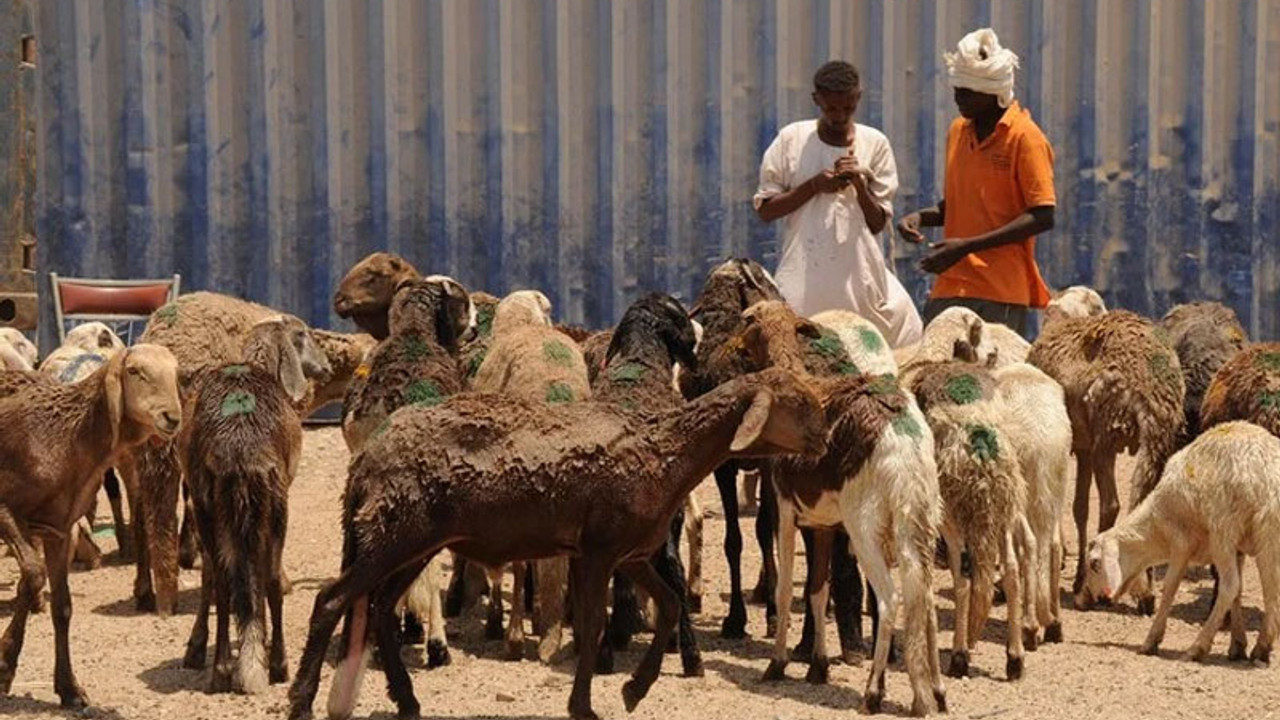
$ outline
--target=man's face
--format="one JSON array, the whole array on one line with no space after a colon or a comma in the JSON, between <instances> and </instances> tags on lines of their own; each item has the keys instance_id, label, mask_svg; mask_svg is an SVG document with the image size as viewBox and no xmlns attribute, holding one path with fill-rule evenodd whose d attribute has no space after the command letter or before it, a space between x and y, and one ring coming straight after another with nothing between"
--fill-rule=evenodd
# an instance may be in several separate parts
<instances>
[{"instance_id":1,"label":"man's face","mask_svg":"<svg viewBox=\"0 0 1280 720\"><path fill-rule=\"evenodd\" d=\"M849 92L833 92L817 91L813 93L813 99L820 111L820 122L830 127L848 127L852 120L861 96L860 88Z\"/></svg>"},{"instance_id":2,"label":"man's face","mask_svg":"<svg viewBox=\"0 0 1280 720\"><path fill-rule=\"evenodd\" d=\"M997 95L980 93L966 88L954 88L954 100L962 117L970 120L991 114L999 108Z\"/></svg>"}]
</instances>

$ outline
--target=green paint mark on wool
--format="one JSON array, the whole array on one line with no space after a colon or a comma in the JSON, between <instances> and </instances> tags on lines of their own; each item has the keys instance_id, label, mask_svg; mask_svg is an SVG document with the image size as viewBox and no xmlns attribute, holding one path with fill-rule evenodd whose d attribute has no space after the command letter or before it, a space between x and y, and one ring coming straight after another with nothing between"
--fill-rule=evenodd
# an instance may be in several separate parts
<instances>
[{"instance_id":1,"label":"green paint mark on wool","mask_svg":"<svg viewBox=\"0 0 1280 720\"><path fill-rule=\"evenodd\" d=\"M572 364L572 354L569 348L563 343L557 340L546 340L543 345L543 350L545 358L554 364L569 368Z\"/></svg>"},{"instance_id":2,"label":"green paint mark on wool","mask_svg":"<svg viewBox=\"0 0 1280 720\"><path fill-rule=\"evenodd\" d=\"M492 325L494 318L496 306L492 305L477 306L477 332L482 338L490 335L492 331Z\"/></svg>"},{"instance_id":3,"label":"green paint mark on wool","mask_svg":"<svg viewBox=\"0 0 1280 720\"><path fill-rule=\"evenodd\" d=\"M884 346L884 340L875 330L868 328L859 328L858 333L862 346L869 352L880 352Z\"/></svg>"},{"instance_id":4,"label":"green paint mark on wool","mask_svg":"<svg viewBox=\"0 0 1280 720\"><path fill-rule=\"evenodd\" d=\"M1151 334L1154 339L1167 347L1172 348L1173 344L1172 338L1167 329L1161 326L1153 326Z\"/></svg>"},{"instance_id":5,"label":"green paint mark on wool","mask_svg":"<svg viewBox=\"0 0 1280 720\"><path fill-rule=\"evenodd\" d=\"M226 377L237 378L246 376L250 371L248 366L241 364L225 366L222 370L222 375Z\"/></svg>"},{"instance_id":6,"label":"green paint mark on wool","mask_svg":"<svg viewBox=\"0 0 1280 720\"><path fill-rule=\"evenodd\" d=\"M440 404L445 398L435 383L430 380L423 379L415 382L406 389L405 395L408 403L415 405L432 406Z\"/></svg>"},{"instance_id":7,"label":"green paint mark on wool","mask_svg":"<svg viewBox=\"0 0 1280 720\"><path fill-rule=\"evenodd\" d=\"M561 382L553 382L548 385L546 393L546 401L550 404L560 404L573 402L575 398L573 389L565 383Z\"/></svg>"},{"instance_id":8,"label":"green paint mark on wool","mask_svg":"<svg viewBox=\"0 0 1280 720\"><path fill-rule=\"evenodd\" d=\"M1161 382L1172 385L1176 384L1178 379L1178 372L1173 369L1172 362L1167 353L1153 353L1149 358L1149 368L1154 377Z\"/></svg>"},{"instance_id":9,"label":"green paint mark on wool","mask_svg":"<svg viewBox=\"0 0 1280 720\"><path fill-rule=\"evenodd\" d=\"M414 361L422 359L431 355L431 350L428 344L420 337L416 335L411 335L404 338L401 345L402 358L410 361Z\"/></svg>"},{"instance_id":10,"label":"green paint mark on wool","mask_svg":"<svg viewBox=\"0 0 1280 720\"><path fill-rule=\"evenodd\" d=\"M892 420L892 426L896 432L900 435L911 437L918 440L922 438L923 434L920 426L918 422L906 412L904 411Z\"/></svg>"},{"instance_id":11,"label":"green paint mark on wool","mask_svg":"<svg viewBox=\"0 0 1280 720\"><path fill-rule=\"evenodd\" d=\"M376 438L382 436L389 429L391 422L390 417L384 419L371 434L371 438Z\"/></svg>"},{"instance_id":12,"label":"green paint mark on wool","mask_svg":"<svg viewBox=\"0 0 1280 720\"><path fill-rule=\"evenodd\" d=\"M976 377L967 373L952 378L946 383L945 390L949 398L957 404L964 405L977 401L981 398L981 387Z\"/></svg>"},{"instance_id":13,"label":"green paint mark on wool","mask_svg":"<svg viewBox=\"0 0 1280 720\"><path fill-rule=\"evenodd\" d=\"M469 362L467 370L467 376L470 378L474 378L477 374L487 355L487 349L474 355Z\"/></svg>"},{"instance_id":14,"label":"green paint mark on wool","mask_svg":"<svg viewBox=\"0 0 1280 720\"><path fill-rule=\"evenodd\" d=\"M1254 363L1260 368L1267 371L1280 372L1280 352L1265 352L1258 355Z\"/></svg>"},{"instance_id":15,"label":"green paint mark on wool","mask_svg":"<svg viewBox=\"0 0 1280 720\"><path fill-rule=\"evenodd\" d=\"M166 323L166 327L171 327L177 322L178 316L178 306L174 303L169 303L154 311L153 317Z\"/></svg>"},{"instance_id":16,"label":"green paint mark on wool","mask_svg":"<svg viewBox=\"0 0 1280 720\"><path fill-rule=\"evenodd\" d=\"M868 385L869 390L873 393L879 395L897 394L898 388L896 376L890 373L886 373L876 377Z\"/></svg>"},{"instance_id":17,"label":"green paint mark on wool","mask_svg":"<svg viewBox=\"0 0 1280 720\"><path fill-rule=\"evenodd\" d=\"M249 392L237 390L229 393L225 396L220 408L220 416L224 418L245 414L252 414L256 409L256 397Z\"/></svg>"},{"instance_id":18,"label":"green paint mark on wool","mask_svg":"<svg viewBox=\"0 0 1280 720\"><path fill-rule=\"evenodd\" d=\"M969 426L968 449L970 455L984 462L988 462L997 459L999 455L999 445L995 431L991 428L984 426Z\"/></svg>"},{"instance_id":19,"label":"green paint mark on wool","mask_svg":"<svg viewBox=\"0 0 1280 720\"><path fill-rule=\"evenodd\" d=\"M631 411L635 411L639 408L637 404L632 398L626 398L621 401L621 406L625 409Z\"/></svg>"},{"instance_id":20,"label":"green paint mark on wool","mask_svg":"<svg viewBox=\"0 0 1280 720\"><path fill-rule=\"evenodd\" d=\"M814 350L823 355L829 357L838 357L844 352L844 348L843 344L835 333L828 330L823 330L819 338L810 340L810 345Z\"/></svg>"},{"instance_id":21,"label":"green paint mark on wool","mask_svg":"<svg viewBox=\"0 0 1280 720\"><path fill-rule=\"evenodd\" d=\"M836 367L836 373L843 375L856 375L861 373L861 372L857 365L848 360L840 360Z\"/></svg>"},{"instance_id":22,"label":"green paint mark on wool","mask_svg":"<svg viewBox=\"0 0 1280 720\"><path fill-rule=\"evenodd\" d=\"M647 372L648 368L638 363L625 363L621 365L610 369L609 374L610 379L616 382L631 383L636 383L640 381Z\"/></svg>"},{"instance_id":23,"label":"green paint mark on wool","mask_svg":"<svg viewBox=\"0 0 1280 720\"><path fill-rule=\"evenodd\" d=\"M1280 391L1262 391L1259 395L1259 403L1262 408L1271 409L1280 409Z\"/></svg>"}]
</instances>

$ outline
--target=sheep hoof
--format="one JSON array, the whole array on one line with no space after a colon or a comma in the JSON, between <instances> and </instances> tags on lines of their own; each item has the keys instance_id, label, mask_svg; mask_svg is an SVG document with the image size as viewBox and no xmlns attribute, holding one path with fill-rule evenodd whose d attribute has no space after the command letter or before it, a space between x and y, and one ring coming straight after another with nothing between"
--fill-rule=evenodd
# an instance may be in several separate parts
<instances>
[{"instance_id":1,"label":"sheep hoof","mask_svg":"<svg viewBox=\"0 0 1280 720\"><path fill-rule=\"evenodd\" d=\"M615 673L614 664L614 658L612 650L605 644L601 649L597 656L595 666L595 674L600 675L609 675Z\"/></svg>"},{"instance_id":2,"label":"sheep hoof","mask_svg":"<svg viewBox=\"0 0 1280 720\"><path fill-rule=\"evenodd\" d=\"M427 669L446 666L451 663L450 653L447 645L444 641L437 639L433 639L427 642Z\"/></svg>"},{"instance_id":3,"label":"sheep hoof","mask_svg":"<svg viewBox=\"0 0 1280 720\"><path fill-rule=\"evenodd\" d=\"M310 707L296 702L290 705L288 720L311 720L313 716Z\"/></svg>"},{"instance_id":4,"label":"sheep hoof","mask_svg":"<svg viewBox=\"0 0 1280 720\"><path fill-rule=\"evenodd\" d=\"M766 617L766 625L765 638L773 638L776 636L777 628L777 617Z\"/></svg>"},{"instance_id":5,"label":"sheep hoof","mask_svg":"<svg viewBox=\"0 0 1280 720\"><path fill-rule=\"evenodd\" d=\"M1155 656L1158 654L1159 644L1158 642L1145 642L1139 649L1139 654L1149 656Z\"/></svg>"},{"instance_id":6,"label":"sheep hoof","mask_svg":"<svg viewBox=\"0 0 1280 720\"><path fill-rule=\"evenodd\" d=\"M1073 607L1079 611L1087 611L1093 609L1094 605L1093 599L1086 592L1076 592L1073 596Z\"/></svg>"},{"instance_id":7,"label":"sheep hoof","mask_svg":"<svg viewBox=\"0 0 1280 720\"><path fill-rule=\"evenodd\" d=\"M524 645L523 638L518 639L507 640L505 644L504 659L508 661L517 662L523 660L524 654Z\"/></svg>"},{"instance_id":8,"label":"sheep hoof","mask_svg":"<svg viewBox=\"0 0 1280 720\"><path fill-rule=\"evenodd\" d=\"M1022 679L1024 666L1024 657L1009 655L1006 661L1006 676L1011 681Z\"/></svg>"},{"instance_id":9,"label":"sheep hoof","mask_svg":"<svg viewBox=\"0 0 1280 720\"><path fill-rule=\"evenodd\" d=\"M761 679L762 682L777 682L785 679L785 669L788 661L773 659L768 666Z\"/></svg>"},{"instance_id":10,"label":"sheep hoof","mask_svg":"<svg viewBox=\"0 0 1280 720\"><path fill-rule=\"evenodd\" d=\"M705 673L701 657L696 654L682 659L683 673L684 677L703 677Z\"/></svg>"},{"instance_id":11,"label":"sheep hoof","mask_svg":"<svg viewBox=\"0 0 1280 720\"><path fill-rule=\"evenodd\" d=\"M2 660L0 660L0 696L5 696L9 695L13 680L14 680L16 668L10 666Z\"/></svg>"},{"instance_id":12,"label":"sheep hoof","mask_svg":"<svg viewBox=\"0 0 1280 720\"><path fill-rule=\"evenodd\" d=\"M1242 640L1237 642L1233 640L1230 645L1228 653L1228 657L1229 661L1244 661L1248 659L1248 653L1245 642Z\"/></svg>"},{"instance_id":13,"label":"sheep hoof","mask_svg":"<svg viewBox=\"0 0 1280 720\"><path fill-rule=\"evenodd\" d=\"M1155 611L1155 596L1146 596L1138 600L1138 611L1145 616L1152 616Z\"/></svg>"},{"instance_id":14,"label":"sheep hoof","mask_svg":"<svg viewBox=\"0 0 1280 720\"><path fill-rule=\"evenodd\" d=\"M571 720L600 720L599 716L594 711L589 708L585 710L570 710L570 716Z\"/></svg>"},{"instance_id":15,"label":"sheep hoof","mask_svg":"<svg viewBox=\"0 0 1280 720\"><path fill-rule=\"evenodd\" d=\"M215 667L210 679L207 692L211 694L226 693L230 692L232 688L232 672L229 670L223 670Z\"/></svg>"},{"instance_id":16,"label":"sheep hoof","mask_svg":"<svg viewBox=\"0 0 1280 720\"><path fill-rule=\"evenodd\" d=\"M702 595L688 595L688 606L690 614L698 614L702 613L703 605L703 600Z\"/></svg>"},{"instance_id":17,"label":"sheep hoof","mask_svg":"<svg viewBox=\"0 0 1280 720\"><path fill-rule=\"evenodd\" d=\"M724 639L743 639L747 637L745 626L746 622L745 617L737 617L730 615L723 620L721 631L721 637Z\"/></svg>"},{"instance_id":18,"label":"sheep hoof","mask_svg":"<svg viewBox=\"0 0 1280 720\"><path fill-rule=\"evenodd\" d=\"M1055 621L1046 626L1044 634L1044 643L1063 643L1063 632L1061 622Z\"/></svg>"},{"instance_id":19,"label":"sheep hoof","mask_svg":"<svg viewBox=\"0 0 1280 720\"><path fill-rule=\"evenodd\" d=\"M882 701L883 699L881 692L868 692L864 698L864 706L866 714L877 714L881 712Z\"/></svg>"},{"instance_id":20,"label":"sheep hoof","mask_svg":"<svg viewBox=\"0 0 1280 720\"><path fill-rule=\"evenodd\" d=\"M1202 662L1207 654L1207 649L1198 646L1194 646L1183 654L1183 661Z\"/></svg>"},{"instance_id":21,"label":"sheep hoof","mask_svg":"<svg viewBox=\"0 0 1280 720\"><path fill-rule=\"evenodd\" d=\"M810 638L802 641L793 648L790 653L790 660L797 662L810 662L813 652L812 641Z\"/></svg>"},{"instance_id":22,"label":"sheep hoof","mask_svg":"<svg viewBox=\"0 0 1280 720\"><path fill-rule=\"evenodd\" d=\"M206 656L207 646L201 646L189 645L183 659L183 668L198 670L204 669L206 662Z\"/></svg>"},{"instance_id":23,"label":"sheep hoof","mask_svg":"<svg viewBox=\"0 0 1280 720\"><path fill-rule=\"evenodd\" d=\"M947 699L945 690L933 690L934 697L939 713L948 713Z\"/></svg>"},{"instance_id":24,"label":"sheep hoof","mask_svg":"<svg viewBox=\"0 0 1280 720\"><path fill-rule=\"evenodd\" d=\"M89 700L86 694L77 686L73 684L70 689L59 691L60 703L61 707L68 709L77 710L86 708L89 704Z\"/></svg>"},{"instance_id":25,"label":"sheep hoof","mask_svg":"<svg viewBox=\"0 0 1280 720\"><path fill-rule=\"evenodd\" d=\"M960 678L967 677L969 669L969 656L967 652L959 651L953 651L950 660L947 672L948 677Z\"/></svg>"},{"instance_id":26,"label":"sheep hoof","mask_svg":"<svg viewBox=\"0 0 1280 720\"><path fill-rule=\"evenodd\" d=\"M639 682L634 677L625 683L622 689L622 694L625 707L628 713L633 712L643 698L647 695L648 687Z\"/></svg>"},{"instance_id":27,"label":"sheep hoof","mask_svg":"<svg viewBox=\"0 0 1280 720\"><path fill-rule=\"evenodd\" d=\"M1264 667L1269 667L1270 647L1265 647L1260 644L1255 644L1254 648L1249 658L1257 665Z\"/></svg>"},{"instance_id":28,"label":"sheep hoof","mask_svg":"<svg viewBox=\"0 0 1280 720\"><path fill-rule=\"evenodd\" d=\"M847 649L842 651L840 658L844 665L851 667L861 666L864 659L864 653L860 651L852 649Z\"/></svg>"},{"instance_id":29,"label":"sheep hoof","mask_svg":"<svg viewBox=\"0 0 1280 720\"><path fill-rule=\"evenodd\" d=\"M411 612L405 612L403 618L403 629L401 635L401 645L413 645L422 644L425 640L425 634L423 626L417 617Z\"/></svg>"},{"instance_id":30,"label":"sheep hoof","mask_svg":"<svg viewBox=\"0 0 1280 720\"><path fill-rule=\"evenodd\" d=\"M1036 629L1032 628L1022 628L1024 649L1029 652L1035 652L1038 648L1038 634Z\"/></svg>"},{"instance_id":31,"label":"sheep hoof","mask_svg":"<svg viewBox=\"0 0 1280 720\"><path fill-rule=\"evenodd\" d=\"M135 595L135 607L137 612L144 613L151 613L156 612L157 608L156 601L156 597L153 591L148 591L140 595Z\"/></svg>"},{"instance_id":32,"label":"sheep hoof","mask_svg":"<svg viewBox=\"0 0 1280 720\"><path fill-rule=\"evenodd\" d=\"M276 684L283 683L288 681L288 669L286 664L282 663L277 664L273 663L269 668L269 675L268 679L270 684Z\"/></svg>"},{"instance_id":33,"label":"sheep hoof","mask_svg":"<svg viewBox=\"0 0 1280 720\"><path fill-rule=\"evenodd\" d=\"M500 614L495 616L491 614L486 621L484 633L485 639L490 641L503 639L504 635L502 625L502 618Z\"/></svg>"},{"instance_id":34,"label":"sheep hoof","mask_svg":"<svg viewBox=\"0 0 1280 720\"><path fill-rule=\"evenodd\" d=\"M421 711L419 703L414 699L398 707L397 716L398 720L416 720L421 717Z\"/></svg>"},{"instance_id":35,"label":"sheep hoof","mask_svg":"<svg viewBox=\"0 0 1280 720\"><path fill-rule=\"evenodd\" d=\"M818 685L823 685L828 683L829 677L829 658L815 658L810 664L805 678L808 683Z\"/></svg>"}]
</instances>

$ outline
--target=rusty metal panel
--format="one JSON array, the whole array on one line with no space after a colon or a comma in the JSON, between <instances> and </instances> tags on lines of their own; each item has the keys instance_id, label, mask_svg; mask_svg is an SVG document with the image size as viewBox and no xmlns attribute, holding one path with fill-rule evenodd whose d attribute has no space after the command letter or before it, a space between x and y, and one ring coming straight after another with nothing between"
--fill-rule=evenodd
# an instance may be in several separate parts
<instances>
[{"instance_id":1,"label":"rusty metal panel","mask_svg":"<svg viewBox=\"0 0 1280 720\"><path fill-rule=\"evenodd\" d=\"M34 101L35 71L38 53L34 41L30 8L25 0L0 3L0 325L30 330L36 327L34 287L34 277L27 266L34 238L36 153L35 148L36 105Z\"/></svg>"},{"instance_id":2,"label":"rusty metal panel","mask_svg":"<svg viewBox=\"0 0 1280 720\"><path fill-rule=\"evenodd\" d=\"M658 288L690 299L709 266L731 252L776 262L777 234L749 209L759 156L780 125L811 115L810 74L824 59L843 56L860 66L866 90L860 120L884 129L894 146L901 175L898 212L934 202L940 191L946 129L954 113L941 56L967 30L990 24L1023 59L1016 91L1056 145L1059 226L1039 243L1040 261L1052 286L1085 283L1099 288L1111 304L1155 316L1179 301L1213 297L1232 305L1256 337L1280 337L1280 87L1267 71L1280 65L1280 0L919 0L712 0L696 3L667 0L174 0L43 0L33 8L40 42L38 223L40 271L124 277L183 273L185 286L240 294L333 326L328 302L337 279L362 254L381 247L403 253L421 267L496 293L527 286L545 289L565 320L599 326L614 321L638 293ZM918 302L927 295L930 280L913 267L919 249L894 244L895 267Z\"/></svg>"}]
</instances>

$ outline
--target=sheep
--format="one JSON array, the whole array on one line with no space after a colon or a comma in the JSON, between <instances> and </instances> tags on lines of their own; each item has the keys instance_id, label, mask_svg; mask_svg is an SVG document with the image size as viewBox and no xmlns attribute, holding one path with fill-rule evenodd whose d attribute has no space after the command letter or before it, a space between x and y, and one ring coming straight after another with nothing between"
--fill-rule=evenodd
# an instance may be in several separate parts
<instances>
[{"instance_id":1,"label":"sheep","mask_svg":"<svg viewBox=\"0 0 1280 720\"><path fill-rule=\"evenodd\" d=\"M38 353L36 346L17 329L8 327L0 327L0 370L28 371L34 368L37 362Z\"/></svg>"},{"instance_id":2,"label":"sheep","mask_svg":"<svg viewBox=\"0 0 1280 720\"><path fill-rule=\"evenodd\" d=\"M63 707L82 708L89 700L73 675L69 647L69 627L72 611L68 582L68 535L74 522L83 515L107 468L119 454L155 435L169 439L179 430L182 414L177 383L177 361L167 349L142 343L113 357L105 366L80 383L62 386L47 378L34 380L0 401L0 479L0 532L16 556L21 572L20 591L0 651L0 696L10 692L22 645L29 608L45 581L45 573L37 564L31 542L35 535L44 539L45 563L51 586L56 655L54 687Z\"/></svg>"},{"instance_id":3,"label":"sheep","mask_svg":"<svg viewBox=\"0 0 1280 720\"><path fill-rule=\"evenodd\" d=\"M525 290L511 293L498 304L494 315L492 344L474 379L473 388L478 392L500 394L529 401L555 405L584 401L592 398L585 362L577 345L570 337L551 327L551 303L541 292ZM534 567L538 600L534 626L543 633L538 650L541 661L548 664L560 647L564 609L563 587L567 581L567 562L558 558L540 560ZM518 565L514 569L515 580L511 613L505 639L508 659L519 659L523 654L523 614L524 568ZM501 634L501 568L493 568L489 578L492 591L487 635L492 638Z\"/></svg>"},{"instance_id":4,"label":"sheep","mask_svg":"<svg viewBox=\"0 0 1280 720\"><path fill-rule=\"evenodd\" d=\"M1254 343L1234 356L1217 371L1205 393L1200 413L1201 431L1206 430L1218 424L1234 420L1241 420L1253 423L1280 437L1280 343Z\"/></svg>"},{"instance_id":5,"label":"sheep","mask_svg":"<svg viewBox=\"0 0 1280 720\"><path fill-rule=\"evenodd\" d=\"M679 375L680 390L686 399L694 399L731 379L747 372L749 361L737 342L743 311L760 300L782 300L781 293L767 271L757 263L745 258L730 258L711 270L689 315L704 327L704 336L697 353L697 369ZM730 639L746 638L746 608L742 592L741 567L742 538L739 523L737 477L744 464L734 461L715 470L715 478L725 515L726 529L724 549L730 572L730 609L721 626L721 636ZM756 536L762 551L766 584L776 573L773 555L773 537L774 515L769 503L764 503L757 515ZM766 620L770 626L777 621L771 592L767 593Z\"/></svg>"},{"instance_id":6,"label":"sheep","mask_svg":"<svg viewBox=\"0 0 1280 720\"><path fill-rule=\"evenodd\" d=\"M379 341L385 340L389 333L387 313L396 289L402 281L421 279L421 275L411 263L399 255L385 252L375 252L365 257L350 269L340 282L334 296L333 309L339 317L352 320L360 329Z\"/></svg>"},{"instance_id":7,"label":"sheep","mask_svg":"<svg viewBox=\"0 0 1280 720\"><path fill-rule=\"evenodd\" d=\"M1114 524L1120 508L1114 475L1115 456L1122 448L1141 451L1131 481L1131 506L1141 501L1154 487L1169 456L1175 451L1185 420L1183 409L1185 385L1177 356L1152 323L1132 313L1118 310L1090 317L1059 319L1047 324L1028 356L1028 361L1062 385L1072 428L1077 471L1073 509L1079 547L1086 547L1091 478L1098 484L1100 512L1099 529L1103 531ZM1073 588L1077 608L1086 608L1094 602L1084 586L1084 553L1080 553ZM1140 610L1150 613L1155 601L1140 584L1137 588Z\"/></svg>"},{"instance_id":8,"label":"sheep","mask_svg":"<svg viewBox=\"0 0 1280 720\"><path fill-rule=\"evenodd\" d=\"M1235 312L1222 304L1214 302L1199 302L1179 305L1170 309L1158 324L1168 335L1170 341L1178 355L1186 387L1184 406L1186 421L1186 437L1187 443L1200 433L1200 413L1205 394L1215 374L1224 364L1247 346L1248 337Z\"/></svg>"},{"instance_id":9,"label":"sheep","mask_svg":"<svg viewBox=\"0 0 1280 720\"><path fill-rule=\"evenodd\" d=\"M607 331L610 338L602 368L591 383L593 400L617 405L642 417L653 418L684 403L683 398L673 384L673 366L678 362L686 367L696 367L695 347L698 338L684 308L673 297L652 292L630 305L615 331ZM678 630L683 669L686 676L702 676L703 668L692 626L683 570L678 551L684 516L683 509L675 513L667 540L651 561L656 571L676 594L680 603ZM634 630L632 619L636 613L636 599L627 579L615 573L613 609L597 666L597 672L612 672L613 649L626 647Z\"/></svg>"},{"instance_id":10,"label":"sheep","mask_svg":"<svg viewBox=\"0 0 1280 720\"><path fill-rule=\"evenodd\" d=\"M598 402L548 405L503 395L466 392L434 407L406 407L392 416L388 431L375 438L351 464L343 512L345 570L317 594L305 648L290 693L290 719L309 717L330 637L344 613L347 645L330 689L329 717L347 718L355 705L371 630L382 647L394 645L394 602L430 558L449 547L488 565L573 554L574 632L580 652L568 712L575 720L597 717L591 706L591 678L601 637L608 580L619 567L658 601L659 619L655 638L622 694L627 709L632 711L652 687L676 621L678 600L647 561L666 539L670 521L685 496L715 467L731 456L822 452L825 436L817 398L787 372L772 370L734 380L646 424L623 409ZM400 717L416 717L421 710L399 654L383 653L383 669Z\"/></svg>"},{"instance_id":11,"label":"sheep","mask_svg":"<svg viewBox=\"0 0 1280 720\"><path fill-rule=\"evenodd\" d=\"M180 453L203 549L201 600L183 661L184 667L199 669L205 667L210 601L217 598L218 628L209 692L226 692L235 687L250 695L262 692L268 684L287 680L283 633L281 561L287 523L287 495L301 454L302 419L294 405L304 399L309 378L326 376L331 370L303 322L289 316L261 321L251 328L243 353L244 363L201 368L188 379ZM264 597L271 614L270 671L265 652L265 620L260 613ZM239 639L238 663L233 664L227 629L234 615Z\"/></svg>"},{"instance_id":12,"label":"sheep","mask_svg":"<svg viewBox=\"0 0 1280 720\"><path fill-rule=\"evenodd\" d=\"M1075 285L1054 293L1044 311L1044 325L1064 319L1096 317L1107 312L1107 307L1101 295L1091 288L1085 286Z\"/></svg>"},{"instance_id":13,"label":"sheep","mask_svg":"<svg viewBox=\"0 0 1280 720\"><path fill-rule=\"evenodd\" d=\"M474 325L476 315L474 306L465 288L450 278L434 277L430 279L402 280L398 287L389 311L388 337L378 345L368 360L364 383L352 384L344 404L344 437L353 456L359 453L371 435L384 425L395 410L410 404L434 405L465 388L457 357L460 340ZM437 563L433 563L411 589L407 597L406 638L421 633L418 617L427 620L427 667L432 668L449 664L450 660L436 579L441 570Z\"/></svg>"},{"instance_id":14,"label":"sheep","mask_svg":"<svg viewBox=\"0 0 1280 720\"><path fill-rule=\"evenodd\" d=\"M930 363L910 375L910 386L933 432L940 490L944 509L941 531L947 544L948 562L952 573L956 597L954 647L947 673L957 678L968 675L970 652L980 637L989 614L997 563L1004 567L1003 585L1008 602L1006 674L1011 681L1022 677L1024 656L1020 583L1035 555L1035 540L1026 521L1027 489L1015 448L1004 428L1003 407L996 400L996 381L988 369L972 362L948 361Z\"/></svg>"},{"instance_id":15,"label":"sheep","mask_svg":"<svg viewBox=\"0 0 1280 720\"><path fill-rule=\"evenodd\" d=\"M986 322L975 312L967 308L957 306L945 309L926 326L919 343L894 350L893 354L900 368L904 369L915 363L944 361L951 358L955 342L959 340L970 341L971 333L976 333L979 342L974 346L979 362L985 363L995 356L995 366L1025 362L1031 346L1022 336L1003 324Z\"/></svg>"},{"instance_id":16,"label":"sheep","mask_svg":"<svg viewBox=\"0 0 1280 720\"><path fill-rule=\"evenodd\" d=\"M150 445L121 457L117 467L129 495L136 557L135 602L139 611L155 611L165 617L173 612L176 603L179 560L177 508L181 478L179 457L170 444ZM280 314L268 307L229 296L206 292L187 293L152 313L140 341L165 346L177 357L182 378L200 367L238 361L243 342L254 323ZM335 352L331 366L336 370L356 369L350 358L361 356L372 340L357 336L344 339L335 334L316 333L315 338L325 352ZM341 396L351 376L335 373L324 383L313 383L300 406L304 416L325 403ZM186 555L194 555L194 533L190 533Z\"/></svg>"},{"instance_id":17,"label":"sheep","mask_svg":"<svg viewBox=\"0 0 1280 720\"><path fill-rule=\"evenodd\" d=\"M815 624L814 645L807 680L825 684L828 672L824 627L832 530L842 527L873 589L881 618L863 703L869 712L878 712L883 699L884 680L897 601L891 570L894 563L901 567L907 631L906 662L913 689L913 713L919 715L947 707L937 654L936 620L931 591L931 558L942 514L932 432L912 398L899 388L893 377L852 372L828 377L812 377L806 368L800 335L813 339L823 338L822 328L799 318L783 301L757 303L744 314L745 329L739 339L754 367L768 365L793 371L819 396L828 439L826 452L820 456L775 458L764 464L778 497L779 554L775 604L780 610L772 659L764 675L765 681L785 678L796 524L813 527L818 544L807 592Z\"/></svg>"},{"instance_id":18,"label":"sheep","mask_svg":"<svg viewBox=\"0 0 1280 720\"><path fill-rule=\"evenodd\" d=\"M1184 658L1195 661L1204 660L1230 608L1231 641L1228 656L1232 660L1246 659L1245 617L1241 609L1241 576L1244 555L1256 557L1265 606L1264 620L1254 650L1246 657L1261 665L1267 665L1280 625L1280 475L1280 440L1261 427L1246 422L1234 421L1214 426L1168 460L1161 482L1125 519L1092 540L1087 549L1087 585L1096 596L1107 598L1121 594L1145 569L1168 562L1159 609L1139 652L1155 655L1162 640L1177 588L1189 563L1212 562L1218 569L1222 588L1205 623Z\"/></svg>"}]
</instances>

